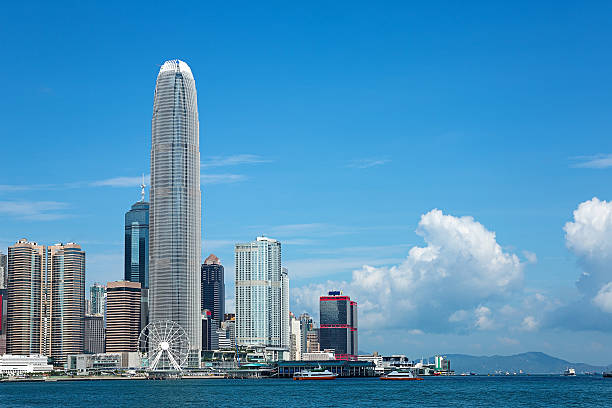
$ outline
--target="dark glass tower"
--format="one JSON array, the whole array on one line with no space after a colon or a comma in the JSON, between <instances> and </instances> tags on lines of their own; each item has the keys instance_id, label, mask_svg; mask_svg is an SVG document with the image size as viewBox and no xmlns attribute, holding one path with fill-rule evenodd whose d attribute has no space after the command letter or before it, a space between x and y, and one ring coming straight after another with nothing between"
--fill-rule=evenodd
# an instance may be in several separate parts
<instances>
[{"instance_id":1,"label":"dark glass tower","mask_svg":"<svg viewBox=\"0 0 612 408\"><path fill-rule=\"evenodd\" d=\"M204 310L208 309L211 313L211 318L219 324L223 321L225 310L225 296L224 273L224 268L220 263L220 259L212 253L201 266L201 309Z\"/></svg>"},{"instance_id":2,"label":"dark glass tower","mask_svg":"<svg viewBox=\"0 0 612 408\"><path fill-rule=\"evenodd\" d=\"M142 288L149 288L149 203L144 201L144 196L143 200L135 203L125 215L125 249L124 280L134 282L139 282Z\"/></svg>"},{"instance_id":3,"label":"dark glass tower","mask_svg":"<svg viewBox=\"0 0 612 408\"><path fill-rule=\"evenodd\" d=\"M337 291L331 291L327 296L320 296L320 326L319 341L321 350L328 349L335 349L336 360L354 360L358 354L357 347L357 303L350 300L350 296L343 296L341 292Z\"/></svg>"}]
</instances>

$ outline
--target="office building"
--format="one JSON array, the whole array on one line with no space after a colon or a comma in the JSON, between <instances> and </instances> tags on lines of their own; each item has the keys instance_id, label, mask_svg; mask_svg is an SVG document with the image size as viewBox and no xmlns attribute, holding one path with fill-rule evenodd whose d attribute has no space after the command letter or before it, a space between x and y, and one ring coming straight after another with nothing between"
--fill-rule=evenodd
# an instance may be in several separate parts
<instances>
[{"instance_id":1,"label":"office building","mask_svg":"<svg viewBox=\"0 0 612 408\"><path fill-rule=\"evenodd\" d=\"M94 283L90 288L90 307L89 314L96 315L104 316L106 307L106 287L98 283Z\"/></svg>"},{"instance_id":2,"label":"office building","mask_svg":"<svg viewBox=\"0 0 612 408\"><path fill-rule=\"evenodd\" d=\"M85 302L85 252L76 243L58 244L47 246L47 295L50 321L48 337L51 344L50 356L56 365L64 365L68 354L83 353Z\"/></svg>"},{"instance_id":3,"label":"office building","mask_svg":"<svg viewBox=\"0 0 612 408\"><path fill-rule=\"evenodd\" d=\"M282 347L282 327L283 321L282 317L283 303L281 273L281 243L276 240L264 237L257 237L256 241L235 244L236 336L237 345L257 345Z\"/></svg>"},{"instance_id":4,"label":"office building","mask_svg":"<svg viewBox=\"0 0 612 408\"><path fill-rule=\"evenodd\" d=\"M289 320L290 316L289 285L289 279L288 272L287 268L282 268L281 271L281 347L290 348L290 335L291 329Z\"/></svg>"},{"instance_id":5,"label":"office building","mask_svg":"<svg viewBox=\"0 0 612 408\"><path fill-rule=\"evenodd\" d=\"M26 239L22 239L8 249L8 257L7 264L10 271L8 275L7 296L7 353L21 355L40 354L49 355L50 350L46 346L45 327L48 323L48 319L44 315L47 310L45 292L46 288L45 273L45 247L34 242L30 242Z\"/></svg>"},{"instance_id":6,"label":"office building","mask_svg":"<svg viewBox=\"0 0 612 408\"><path fill-rule=\"evenodd\" d=\"M314 328L312 329L307 331L306 336L306 352L311 353L317 352L320 351L319 336L319 330L318 328Z\"/></svg>"},{"instance_id":7,"label":"office building","mask_svg":"<svg viewBox=\"0 0 612 408\"><path fill-rule=\"evenodd\" d=\"M0 289L6 289L8 275L7 272L7 255L6 255L1 252L0 253Z\"/></svg>"},{"instance_id":8,"label":"office building","mask_svg":"<svg viewBox=\"0 0 612 408\"><path fill-rule=\"evenodd\" d=\"M229 319L231 320L226 320L221 323L221 328L225 330L227 332L227 336L230 342L231 347L234 348L236 345L236 324L235 319Z\"/></svg>"},{"instance_id":9,"label":"office building","mask_svg":"<svg viewBox=\"0 0 612 408\"><path fill-rule=\"evenodd\" d=\"M6 354L7 327L7 289L0 289L0 355Z\"/></svg>"},{"instance_id":10,"label":"office building","mask_svg":"<svg viewBox=\"0 0 612 408\"><path fill-rule=\"evenodd\" d=\"M217 320L212 317L212 312L207 309L202 311L201 319L202 323L202 350L218 350L218 342L217 331L219 324Z\"/></svg>"},{"instance_id":11,"label":"office building","mask_svg":"<svg viewBox=\"0 0 612 408\"><path fill-rule=\"evenodd\" d=\"M105 352L134 352L138 351L138 338L140 333L141 305L141 291L140 282L118 281L107 283L107 312L106 329Z\"/></svg>"},{"instance_id":12,"label":"office building","mask_svg":"<svg viewBox=\"0 0 612 408\"><path fill-rule=\"evenodd\" d=\"M105 337L104 318L100 315L86 315L85 318L84 343L84 353L90 354L103 353L105 349Z\"/></svg>"},{"instance_id":13,"label":"office building","mask_svg":"<svg viewBox=\"0 0 612 408\"><path fill-rule=\"evenodd\" d=\"M190 366L199 366L201 343L201 296L200 275L201 253L201 202L200 179L199 126L195 80L189 66L183 61L171 60L165 62L158 73L155 91L152 124L150 209L149 218L150 237L149 254L149 321L170 320L180 325L188 335L192 351L189 360Z\"/></svg>"},{"instance_id":14,"label":"office building","mask_svg":"<svg viewBox=\"0 0 612 408\"><path fill-rule=\"evenodd\" d=\"M201 310L210 310L212 318L219 322L223 320L225 309L225 295L224 272L224 268L221 264L219 258L212 254L207 257L205 261L201 266Z\"/></svg>"},{"instance_id":15,"label":"office building","mask_svg":"<svg viewBox=\"0 0 612 408\"><path fill-rule=\"evenodd\" d=\"M300 319L296 317L292 312L290 315L290 360L301 360L302 351L302 345L301 324Z\"/></svg>"},{"instance_id":16,"label":"office building","mask_svg":"<svg viewBox=\"0 0 612 408\"><path fill-rule=\"evenodd\" d=\"M328 295L320 297L320 318L319 343L321 349L333 349L337 360L352 360L356 359L357 351L357 303L351 300L349 296L344 296L340 291L330 291Z\"/></svg>"},{"instance_id":17,"label":"office building","mask_svg":"<svg viewBox=\"0 0 612 408\"><path fill-rule=\"evenodd\" d=\"M139 282L144 290L148 288L149 282L149 203L144 201L144 181L142 186L142 194L141 201L135 203L125 215L124 265L124 281Z\"/></svg>"},{"instance_id":18,"label":"office building","mask_svg":"<svg viewBox=\"0 0 612 408\"><path fill-rule=\"evenodd\" d=\"M301 349L304 353L308 349L307 344L307 336L308 332L314 330L314 321L312 317L307 313L302 313L299 318L300 322L301 345ZM318 342L318 333L317 335L317 344Z\"/></svg>"}]
</instances>

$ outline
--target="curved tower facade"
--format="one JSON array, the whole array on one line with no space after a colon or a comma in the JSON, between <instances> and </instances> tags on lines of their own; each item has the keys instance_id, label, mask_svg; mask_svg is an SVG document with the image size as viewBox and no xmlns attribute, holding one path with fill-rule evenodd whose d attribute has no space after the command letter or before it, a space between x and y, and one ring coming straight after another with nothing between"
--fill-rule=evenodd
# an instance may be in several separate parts
<instances>
[{"instance_id":1,"label":"curved tower facade","mask_svg":"<svg viewBox=\"0 0 612 408\"><path fill-rule=\"evenodd\" d=\"M183 61L171 60L164 63L157 76L152 124L150 208L149 229L149 321L171 320L179 324L187 333L194 351L201 351L201 319L200 303L201 297L200 274L201 240L201 212L199 126L195 81L189 66ZM196 362L194 352L192 363Z\"/></svg>"}]
</instances>

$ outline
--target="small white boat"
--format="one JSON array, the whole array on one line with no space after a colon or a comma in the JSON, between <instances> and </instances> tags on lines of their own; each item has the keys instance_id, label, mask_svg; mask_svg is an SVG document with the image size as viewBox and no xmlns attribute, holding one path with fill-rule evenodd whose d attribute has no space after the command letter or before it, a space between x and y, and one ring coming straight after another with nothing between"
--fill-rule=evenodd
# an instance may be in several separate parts
<instances>
[{"instance_id":1,"label":"small white boat","mask_svg":"<svg viewBox=\"0 0 612 408\"><path fill-rule=\"evenodd\" d=\"M575 369L573 368L567 368L564 372L563 376L576 376Z\"/></svg>"},{"instance_id":2,"label":"small white boat","mask_svg":"<svg viewBox=\"0 0 612 408\"><path fill-rule=\"evenodd\" d=\"M295 373L293 377L294 380L331 380L335 379L338 375L328 370L320 368L309 370L304 370L300 372Z\"/></svg>"},{"instance_id":3,"label":"small white boat","mask_svg":"<svg viewBox=\"0 0 612 408\"><path fill-rule=\"evenodd\" d=\"M408 370L400 370L398 371L393 371L387 374L380 377L381 380L406 380L419 381L424 379L416 376L412 371Z\"/></svg>"}]
</instances>

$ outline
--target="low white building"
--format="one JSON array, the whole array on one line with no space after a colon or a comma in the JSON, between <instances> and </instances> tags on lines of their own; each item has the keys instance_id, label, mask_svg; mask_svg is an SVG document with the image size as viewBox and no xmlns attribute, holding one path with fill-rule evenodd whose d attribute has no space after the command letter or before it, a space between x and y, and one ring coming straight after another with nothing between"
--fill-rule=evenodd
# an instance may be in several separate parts
<instances>
[{"instance_id":1,"label":"low white building","mask_svg":"<svg viewBox=\"0 0 612 408\"><path fill-rule=\"evenodd\" d=\"M0 376L10 376L49 372L53 370L53 366L49 364L46 356L42 355L17 355L5 354L0 356Z\"/></svg>"},{"instance_id":2,"label":"low white building","mask_svg":"<svg viewBox=\"0 0 612 408\"><path fill-rule=\"evenodd\" d=\"M140 355L136 352L110 352L112 353L84 354L69 355L67 359L67 370L73 370L79 373L83 373L120 370L127 369L135 369L140 368L141 364Z\"/></svg>"},{"instance_id":3,"label":"low white building","mask_svg":"<svg viewBox=\"0 0 612 408\"><path fill-rule=\"evenodd\" d=\"M301 353L301 361L319 361L336 360L334 350L330 350L326 349L327 350L320 351Z\"/></svg>"}]
</instances>

